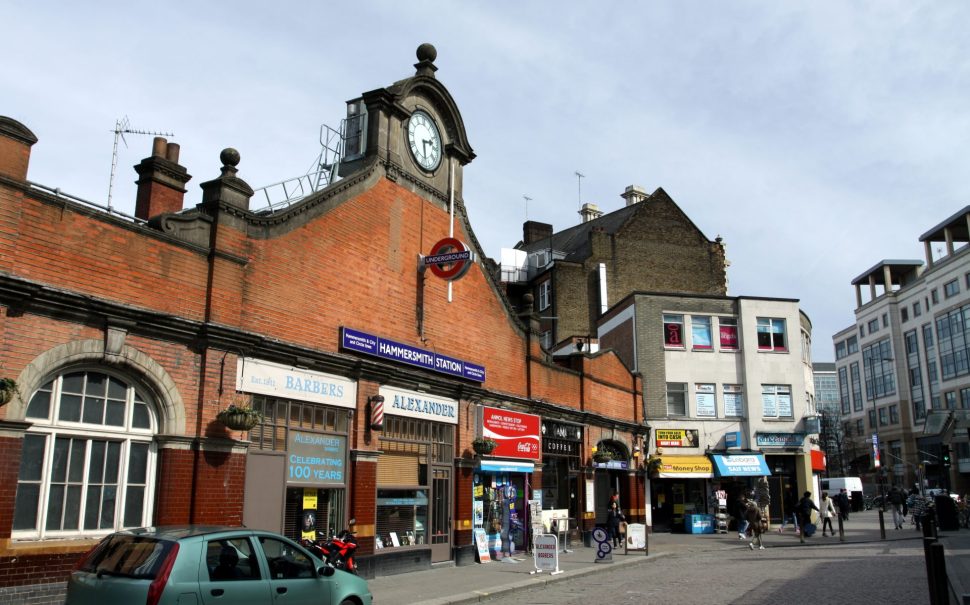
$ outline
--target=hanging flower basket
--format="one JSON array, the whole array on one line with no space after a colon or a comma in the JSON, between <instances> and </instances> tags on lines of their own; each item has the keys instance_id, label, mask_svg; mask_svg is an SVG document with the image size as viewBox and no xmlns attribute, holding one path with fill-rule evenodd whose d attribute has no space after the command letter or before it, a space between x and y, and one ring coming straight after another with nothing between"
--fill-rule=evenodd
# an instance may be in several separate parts
<instances>
[{"instance_id":1,"label":"hanging flower basket","mask_svg":"<svg viewBox=\"0 0 970 605\"><path fill-rule=\"evenodd\" d=\"M599 450L594 452L592 456L594 462L599 463L605 463L613 460L613 455L611 451L605 450Z\"/></svg>"},{"instance_id":2,"label":"hanging flower basket","mask_svg":"<svg viewBox=\"0 0 970 605\"><path fill-rule=\"evenodd\" d=\"M13 379L7 378L0 378L0 405L4 405L8 403L18 391L17 383Z\"/></svg>"},{"instance_id":3,"label":"hanging flower basket","mask_svg":"<svg viewBox=\"0 0 970 605\"><path fill-rule=\"evenodd\" d=\"M660 472L662 465L662 459L658 457L650 459L648 463L647 468L648 475L653 475Z\"/></svg>"},{"instance_id":4,"label":"hanging flower basket","mask_svg":"<svg viewBox=\"0 0 970 605\"><path fill-rule=\"evenodd\" d=\"M493 439L485 437L480 437L472 441L472 447L475 452L480 455L489 455L498 445L497 441Z\"/></svg>"},{"instance_id":5,"label":"hanging flower basket","mask_svg":"<svg viewBox=\"0 0 970 605\"><path fill-rule=\"evenodd\" d=\"M262 421L262 414L252 408L233 405L231 405L217 414L217 419L228 428L232 430L249 431Z\"/></svg>"}]
</instances>

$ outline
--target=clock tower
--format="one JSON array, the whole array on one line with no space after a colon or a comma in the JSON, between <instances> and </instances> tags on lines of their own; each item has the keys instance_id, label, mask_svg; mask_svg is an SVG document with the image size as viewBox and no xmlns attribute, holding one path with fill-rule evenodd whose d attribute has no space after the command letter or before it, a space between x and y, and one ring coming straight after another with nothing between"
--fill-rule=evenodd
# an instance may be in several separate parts
<instances>
[{"instance_id":1,"label":"clock tower","mask_svg":"<svg viewBox=\"0 0 970 605\"><path fill-rule=\"evenodd\" d=\"M369 172L378 164L382 166L387 177L438 203L446 204L452 196L460 203L462 199L462 170L476 156L468 141L462 117L452 96L436 77L437 66L433 65L438 53L432 44L424 43L417 48L416 74L386 87L366 92L360 98L348 101L347 140L344 157L341 162L340 176L351 178L360 171Z\"/></svg>"}]
</instances>

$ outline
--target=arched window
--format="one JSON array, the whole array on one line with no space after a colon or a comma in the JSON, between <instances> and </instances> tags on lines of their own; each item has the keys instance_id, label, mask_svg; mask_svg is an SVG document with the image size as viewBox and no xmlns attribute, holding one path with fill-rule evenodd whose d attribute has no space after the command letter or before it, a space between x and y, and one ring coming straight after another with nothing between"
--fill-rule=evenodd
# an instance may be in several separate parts
<instances>
[{"instance_id":1,"label":"arched window","mask_svg":"<svg viewBox=\"0 0 970 605\"><path fill-rule=\"evenodd\" d=\"M93 369L68 371L49 381L32 395L25 416L34 425L25 433L14 512L13 539L37 539L103 535L125 527L150 525L156 451L152 439L158 425L153 408L136 387L117 375Z\"/></svg>"}]
</instances>

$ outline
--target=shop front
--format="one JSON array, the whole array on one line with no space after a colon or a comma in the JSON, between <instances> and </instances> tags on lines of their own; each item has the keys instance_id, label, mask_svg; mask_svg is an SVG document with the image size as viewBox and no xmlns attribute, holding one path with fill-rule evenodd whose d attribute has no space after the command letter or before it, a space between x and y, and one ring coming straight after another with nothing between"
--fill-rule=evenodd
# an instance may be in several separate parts
<instances>
[{"instance_id":1,"label":"shop front","mask_svg":"<svg viewBox=\"0 0 970 605\"><path fill-rule=\"evenodd\" d=\"M726 495L726 507L727 513L733 515L736 502L742 495L759 499L763 499L763 483L760 478L770 478L771 474L763 454L752 452L739 452L730 454L710 454L715 468L715 483L713 489ZM776 498L771 497L771 489L769 484L769 513L776 503Z\"/></svg>"},{"instance_id":2,"label":"shop front","mask_svg":"<svg viewBox=\"0 0 970 605\"><path fill-rule=\"evenodd\" d=\"M814 478L811 468L811 458L801 451L807 434L801 432L756 432L755 443L763 453L767 467L771 470L771 475L768 479L771 500L770 513L772 521L780 522L786 494L791 490L797 501L805 490L812 491L816 499L821 495L817 493L818 482Z\"/></svg>"},{"instance_id":3,"label":"shop front","mask_svg":"<svg viewBox=\"0 0 970 605\"><path fill-rule=\"evenodd\" d=\"M384 423L379 435L379 453L377 458L375 532L375 557L406 556L410 555L427 556L433 563L452 559L452 492L453 488L455 427L458 422L459 401L382 385L378 392L383 399Z\"/></svg>"},{"instance_id":4,"label":"shop front","mask_svg":"<svg viewBox=\"0 0 970 605\"><path fill-rule=\"evenodd\" d=\"M686 515L704 514L708 510L706 496L708 492L707 483L713 476L712 461L705 455L679 455L667 454L662 451L659 455L653 457L649 463L652 472L650 481L651 521L654 531L681 532L685 530Z\"/></svg>"},{"instance_id":5,"label":"shop front","mask_svg":"<svg viewBox=\"0 0 970 605\"><path fill-rule=\"evenodd\" d=\"M251 444L246 463L245 502L243 522L246 526L279 532L293 539L312 537L317 533L332 535L347 526L348 434L351 414L356 405L357 382L341 377L256 359L244 358L237 363L237 390L252 395L252 407L262 414L262 421L250 431Z\"/></svg>"},{"instance_id":6,"label":"shop front","mask_svg":"<svg viewBox=\"0 0 970 605\"><path fill-rule=\"evenodd\" d=\"M511 410L483 406L479 408L481 436L494 440L497 444L491 453L479 456L472 483L472 504L473 538L475 542L487 541L490 558L497 559L529 549L528 521L530 512L527 506L530 496L537 498L540 491L531 484L536 462L540 461L541 421L539 416Z\"/></svg>"},{"instance_id":7,"label":"shop front","mask_svg":"<svg viewBox=\"0 0 970 605\"><path fill-rule=\"evenodd\" d=\"M577 530L580 517L581 453L584 433L583 426L555 420L543 419L541 424L542 442L542 473L541 508L546 511L557 511L556 516L566 516L570 524L569 530Z\"/></svg>"}]
</instances>

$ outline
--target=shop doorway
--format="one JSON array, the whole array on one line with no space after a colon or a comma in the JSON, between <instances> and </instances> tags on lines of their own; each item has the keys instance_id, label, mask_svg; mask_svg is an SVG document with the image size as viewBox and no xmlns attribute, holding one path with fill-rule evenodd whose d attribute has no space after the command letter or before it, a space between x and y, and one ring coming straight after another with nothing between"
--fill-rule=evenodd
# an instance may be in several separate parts
<instances>
[{"instance_id":1,"label":"shop doorway","mask_svg":"<svg viewBox=\"0 0 970 605\"><path fill-rule=\"evenodd\" d=\"M449 561L452 557L452 508L451 504L452 482L452 467L436 466L432 470L433 475L431 492L432 504L430 542L431 548L431 562Z\"/></svg>"}]
</instances>

